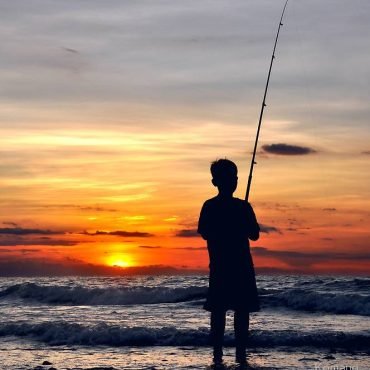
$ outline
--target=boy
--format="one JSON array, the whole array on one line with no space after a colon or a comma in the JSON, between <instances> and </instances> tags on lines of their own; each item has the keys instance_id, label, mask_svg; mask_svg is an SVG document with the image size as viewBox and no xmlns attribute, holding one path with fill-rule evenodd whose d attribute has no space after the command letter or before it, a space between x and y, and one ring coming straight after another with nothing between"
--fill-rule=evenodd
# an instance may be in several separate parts
<instances>
[{"instance_id":1,"label":"boy","mask_svg":"<svg viewBox=\"0 0 370 370\"><path fill-rule=\"evenodd\" d=\"M253 264L248 239L255 240L259 239L259 226L252 208L248 202L232 196L237 187L237 167L234 162L226 159L221 159L211 163L212 184L218 188L218 195L206 201L201 210L198 227L198 232L207 242L210 264L209 286L207 298L204 308L211 312L211 326L210 335L213 348L213 360L215 365L221 365L223 353L222 346L225 327L226 310L234 310L234 325L236 345L236 361L241 364L246 364L246 348L249 325L249 313L259 311L259 305Z\"/></svg>"}]
</instances>

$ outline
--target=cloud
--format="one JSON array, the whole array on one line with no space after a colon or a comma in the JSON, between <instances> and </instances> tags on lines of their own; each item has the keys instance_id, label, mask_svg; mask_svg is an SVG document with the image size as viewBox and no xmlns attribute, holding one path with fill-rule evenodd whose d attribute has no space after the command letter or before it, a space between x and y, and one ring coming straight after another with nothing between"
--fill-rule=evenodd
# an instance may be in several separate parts
<instances>
[{"instance_id":1,"label":"cloud","mask_svg":"<svg viewBox=\"0 0 370 370\"><path fill-rule=\"evenodd\" d=\"M176 234L176 237L188 237L186 238L194 237L198 237L200 236L196 229L181 229L183 230L179 230Z\"/></svg>"},{"instance_id":2,"label":"cloud","mask_svg":"<svg viewBox=\"0 0 370 370\"><path fill-rule=\"evenodd\" d=\"M25 249L14 249L0 248L0 253L13 253L15 252L20 253L24 255L25 254L30 254L43 251L40 249L33 248Z\"/></svg>"},{"instance_id":3,"label":"cloud","mask_svg":"<svg viewBox=\"0 0 370 370\"><path fill-rule=\"evenodd\" d=\"M108 8L100 1L87 9L74 2L38 2L20 11L20 2L11 2L2 8L3 28L12 34L4 44L4 57L1 61L1 69L4 73L5 91L9 91L10 98L49 99L59 102L97 101L101 104L116 99L120 102L136 99L147 104L154 100L155 107L160 102L168 107L173 103L195 103L214 117L223 115L225 109L209 109L211 104L233 102L239 114L245 116L240 97L241 92L251 99L258 93L265 73L260 60L265 60L270 46L275 17L280 11L278 2L270 1L268 7L258 2L251 3L238 0L233 7L225 7L222 2L213 5L211 10L208 2L131 2L114 2L114 6ZM274 76L283 80L279 85L282 107L287 103L287 93L290 99L287 109L292 117L296 117L303 110L300 95L293 87L308 86L316 93L310 105L320 110L317 114L330 111L327 104L316 105L331 93L356 98L366 96L366 85L354 84L357 78L343 79L347 71L363 76L368 58L366 32L367 20L358 15L358 9L345 2L337 6L336 14L355 21L347 25L330 23L328 28L327 16L332 2L318 2L315 17L316 30L313 30L307 16L310 4L301 2L290 27L298 26L306 48L304 58L309 58L307 76L302 73L295 51L297 47L297 34L284 30L285 62L280 64L281 71ZM84 54L100 67L89 70L93 84L79 84L54 67L69 64L80 59ZM343 51L354 50L345 64L332 67L333 63ZM48 78L42 82L28 75L35 70L45 72ZM336 26L344 28L345 37L338 41ZM309 127L324 129L321 120L314 120ZM24 85L14 86L26 76L29 78L26 91ZM117 34L125 36L117 49ZM184 115L196 110L196 106L182 111ZM350 100L343 108L340 103L336 109L344 108L350 105ZM124 18L119 18L115 14L125 14ZM366 110L361 117L369 117ZM331 53L327 53L327 48L330 43ZM250 106L254 107L257 102L252 101ZM14 44L14 39L23 41Z\"/></svg>"},{"instance_id":4,"label":"cloud","mask_svg":"<svg viewBox=\"0 0 370 370\"><path fill-rule=\"evenodd\" d=\"M275 144L263 145L262 148L265 152L272 154L281 155L304 155L316 153L316 150L315 150L311 148L302 146L292 145L282 143L279 143Z\"/></svg>"},{"instance_id":5,"label":"cloud","mask_svg":"<svg viewBox=\"0 0 370 370\"><path fill-rule=\"evenodd\" d=\"M5 235L51 235L64 234L64 232L59 231L55 231L47 229L30 229L19 227L15 227L11 228L0 228L0 234Z\"/></svg>"},{"instance_id":6,"label":"cloud","mask_svg":"<svg viewBox=\"0 0 370 370\"><path fill-rule=\"evenodd\" d=\"M2 223L2 224L14 227L18 227L18 224L14 222L10 222L9 220L9 222L5 221L3 222Z\"/></svg>"},{"instance_id":7,"label":"cloud","mask_svg":"<svg viewBox=\"0 0 370 370\"><path fill-rule=\"evenodd\" d=\"M366 155L370 155L370 150L365 150L367 151L362 151L361 153Z\"/></svg>"},{"instance_id":8,"label":"cloud","mask_svg":"<svg viewBox=\"0 0 370 370\"><path fill-rule=\"evenodd\" d=\"M75 49L70 48L66 47L61 48L67 52L77 54L79 54L79 52Z\"/></svg>"},{"instance_id":9,"label":"cloud","mask_svg":"<svg viewBox=\"0 0 370 370\"><path fill-rule=\"evenodd\" d=\"M263 224L259 224L260 228L260 232L269 234L270 233L277 233L281 234L282 233L281 230L276 227Z\"/></svg>"},{"instance_id":10,"label":"cloud","mask_svg":"<svg viewBox=\"0 0 370 370\"><path fill-rule=\"evenodd\" d=\"M324 208L321 210L329 212L334 212L338 210L335 208Z\"/></svg>"},{"instance_id":11,"label":"cloud","mask_svg":"<svg viewBox=\"0 0 370 370\"><path fill-rule=\"evenodd\" d=\"M67 209L75 209L83 211L103 212L118 212L118 210L113 208L109 208L100 206L84 206L72 204L56 204L52 205L46 205L41 208L48 208Z\"/></svg>"},{"instance_id":12,"label":"cloud","mask_svg":"<svg viewBox=\"0 0 370 370\"><path fill-rule=\"evenodd\" d=\"M110 232L97 230L96 232L92 232L92 233L85 231L80 234L93 236L100 235L108 235L112 236L129 237L150 237L154 236L154 234L143 232L133 231L133 232L121 230L111 231Z\"/></svg>"},{"instance_id":13,"label":"cloud","mask_svg":"<svg viewBox=\"0 0 370 370\"><path fill-rule=\"evenodd\" d=\"M138 247L140 248L149 249L163 249L180 250L195 251L202 250L206 250L206 248L204 247L193 247L189 246L181 247L168 247L156 246L142 245Z\"/></svg>"},{"instance_id":14,"label":"cloud","mask_svg":"<svg viewBox=\"0 0 370 370\"><path fill-rule=\"evenodd\" d=\"M25 238L22 236L14 235L8 236L0 235L0 246L7 246L5 247L16 246L74 246L79 244L80 242L75 240L57 239L45 237L33 238Z\"/></svg>"},{"instance_id":15,"label":"cloud","mask_svg":"<svg viewBox=\"0 0 370 370\"><path fill-rule=\"evenodd\" d=\"M207 250L206 247L174 247L170 249L180 250L184 250L193 251L203 250L203 251Z\"/></svg>"},{"instance_id":16,"label":"cloud","mask_svg":"<svg viewBox=\"0 0 370 370\"><path fill-rule=\"evenodd\" d=\"M139 246L139 248L150 249L160 249L163 247L159 246L154 246L143 245Z\"/></svg>"},{"instance_id":17,"label":"cloud","mask_svg":"<svg viewBox=\"0 0 370 370\"><path fill-rule=\"evenodd\" d=\"M75 207L83 211L87 211L102 212L118 212L118 210L117 209L101 207L97 206L93 207L89 206L77 206Z\"/></svg>"},{"instance_id":18,"label":"cloud","mask_svg":"<svg viewBox=\"0 0 370 370\"><path fill-rule=\"evenodd\" d=\"M310 253L295 251L273 250L263 247L251 247L253 254L257 256L275 258L280 260L284 262L293 267L303 267L307 266L308 267L322 262L338 260L363 261L370 261L370 255L365 253L350 253L332 252L326 251L320 252Z\"/></svg>"}]
</instances>

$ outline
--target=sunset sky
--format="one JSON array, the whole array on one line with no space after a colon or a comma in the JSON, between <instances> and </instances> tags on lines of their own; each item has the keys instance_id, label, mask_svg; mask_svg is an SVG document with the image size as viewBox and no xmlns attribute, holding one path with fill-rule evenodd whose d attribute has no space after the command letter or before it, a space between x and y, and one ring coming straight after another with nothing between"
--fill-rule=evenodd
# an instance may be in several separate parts
<instances>
[{"instance_id":1,"label":"sunset sky","mask_svg":"<svg viewBox=\"0 0 370 370\"><path fill-rule=\"evenodd\" d=\"M87 264L128 267L161 265L178 268L207 269L208 261L205 243L196 233L199 211L204 201L217 193L210 181L209 165L214 159L228 157L239 166L239 186L235 196L243 198L263 91L278 21L284 2L276 0L159 0L143 1L106 0L28 1L13 0L0 2L1 57L0 62L0 190L0 274L44 273L51 266L82 271ZM250 198L263 231L260 240L251 244L256 267L265 271L368 274L370 270L370 2L366 0L293 0L288 5L273 69Z\"/></svg>"}]
</instances>

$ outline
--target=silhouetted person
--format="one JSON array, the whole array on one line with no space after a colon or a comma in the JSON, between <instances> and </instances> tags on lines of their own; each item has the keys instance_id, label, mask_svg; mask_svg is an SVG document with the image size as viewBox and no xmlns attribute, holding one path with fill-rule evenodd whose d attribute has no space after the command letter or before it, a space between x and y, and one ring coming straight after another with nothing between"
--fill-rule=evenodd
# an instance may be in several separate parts
<instances>
[{"instance_id":1,"label":"silhouetted person","mask_svg":"<svg viewBox=\"0 0 370 370\"><path fill-rule=\"evenodd\" d=\"M259 311L259 304L253 264L249 246L249 239L256 241L259 237L259 226L252 208L249 203L238 198L234 198L233 194L237 187L237 167L234 162L226 159L221 159L211 163L212 184L218 188L218 195L206 201L201 210L198 227L198 231L207 242L210 262L209 288L204 308L211 312L211 327L210 334L213 347L213 360L216 365L221 365L223 353L222 349L225 326L226 310L234 310L234 325L236 344L236 361L242 364L246 363L246 350L249 325L249 312Z\"/></svg>"}]
</instances>

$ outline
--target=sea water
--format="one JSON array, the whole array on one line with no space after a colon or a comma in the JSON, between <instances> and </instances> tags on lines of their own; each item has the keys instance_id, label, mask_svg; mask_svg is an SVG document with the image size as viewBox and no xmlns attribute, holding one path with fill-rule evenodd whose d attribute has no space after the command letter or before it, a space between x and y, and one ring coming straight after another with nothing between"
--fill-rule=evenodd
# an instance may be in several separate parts
<instances>
[{"instance_id":1,"label":"sea water","mask_svg":"<svg viewBox=\"0 0 370 370\"><path fill-rule=\"evenodd\" d=\"M52 364L41 368L73 369L110 366L119 369L205 369L211 362L211 350L209 346L209 313L202 309L207 287L207 276L135 276L131 277L78 277L0 278L0 370L32 369L46 361ZM258 284L262 310L251 315L248 364L254 369L370 369L370 277L259 275ZM228 316L225 338L225 361L232 365L234 352L233 346L232 312Z\"/></svg>"}]
</instances>

